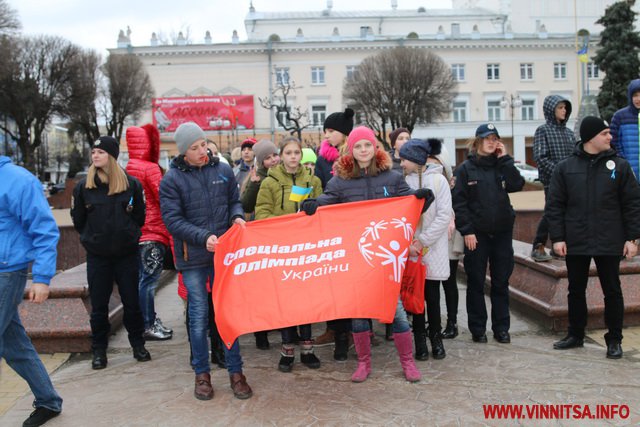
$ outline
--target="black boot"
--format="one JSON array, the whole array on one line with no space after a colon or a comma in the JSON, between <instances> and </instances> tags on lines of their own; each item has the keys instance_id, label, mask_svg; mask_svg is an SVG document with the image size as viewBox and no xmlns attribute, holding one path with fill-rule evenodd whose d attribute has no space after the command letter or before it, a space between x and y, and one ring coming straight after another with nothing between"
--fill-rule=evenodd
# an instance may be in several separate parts
<instances>
[{"instance_id":1,"label":"black boot","mask_svg":"<svg viewBox=\"0 0 640 427\"><path fill-rule=\"evenodd\" d=\"M261 350L267 350L271 347L270 346L268 339L268 331L262 331L258 332L255 332L254 334L256 341L256 347Z\"/></svg>"},{"instance_id":2,"label":"black boot","mask_svg":"<svg viewBox=\"0 0 640 427\"><path fill-rule=\"evenodd\" d=\"M93 352L92 365L92 369L97 370L103 369L106 368L108 362L107 361L106 349L94 349Z\"/></svg>"},{"instance_id":3,"label":"black boot","mask_svg":"<svg viewBox=\"0 0 640 427\"><path fill-rule=\"evenodd\" d=\"M388 341L393 341L393 335L392 324L385 324L385 340Z\"/></svg>"},{"instance_id":4,"label":"black boot","mask_svg":"<svg viewBox=\"0 0 640 427\"><path fill-rule=\"evenodd\" d=\"M442 338L447 339L452 339L458 336L458 330L456 322L452 320L447 320L447 323L445 329L442 334Z\"/></svg>"},{"instance_id":5,"label":"black boot","mask_svg":"<svg viewBox=\"0 0 640 427\"><path fill-rule=\"evenodd\" d=\"M346 332L340 332L335 334L335 340L334 359L338 361L346 361L348 357L348 350L349 346L348 333Z\"/></svg>"},{"instance_id":6,"label":"black boot","mask_svg":"<svg viewBox=\"0 0 640 427\"><path fill-rule=\"evenodd\" d=\"M421 361L428 360L429 355L426 340L426 335L423 331L422 333L414 333L415 355L415 359Z\"/></svg>"},{"instance_id":7,"label":"black boot","mask_svg":"<svg viewBox=\"0 0 640 427\"><path fill-rule=\"evenodd\" d=\"M432 354L433 358L437 360L446 358L446 354L441 335L439 332L434 334L430 337L430 341L432 348Z\"/></svg>"},{"instance_id":8,"label":"black boot","mask_svg":"<svg viewBox=\"0 0 640 427\"><path fill-rule=\"evenodd\" d=\"M224 350L222 346L223 344L219 338L211 337L211 362L215 364L222 369L226 369L226 362Z\"/></svg>"},{"instance_id":9,"label":"black boot","mask_svg":"<svg viewBox=\"0 0 640 427\"><path fill-rule=\"evenodd\" d=\"M132 348L133 356L137 361L141 362L150 361L151 359L150 353L147 350L144 346L145 345L140 345Z\"/></svg>"}]
</instances>

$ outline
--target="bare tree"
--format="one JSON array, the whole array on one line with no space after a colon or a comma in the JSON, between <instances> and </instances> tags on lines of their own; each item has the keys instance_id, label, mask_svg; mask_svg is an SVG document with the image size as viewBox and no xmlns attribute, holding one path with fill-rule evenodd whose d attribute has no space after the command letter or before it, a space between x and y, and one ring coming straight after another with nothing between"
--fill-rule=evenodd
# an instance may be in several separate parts
<instances>
[{"instance_id":1,"label":"bare tree","mask_svg":"<svg viewBox=\"0 0 640 427\"><path fill-rule=\"evenodd\" d=\"M449 67L439 56L426 50L405 48L400 47L365 58L358 67L352 78L345 81L344 88L344 96L356 109L365 123L376 131L378 139L386 144L387 126L391 128L404 127L412 131L416 124L434 122L449 113L456 88L456 84Z\"/></svg>"},{"instance_id":2,"label":"bare tree","mask_svg":"<svg viewBox=\"0 0 640 427\"><path fill-rule=\"evenodd\" d=\"M4 37L0 39L0 55L3 59L0 63L0 113L12 119L15 124L15 128L0 122L0 128L16 140L22 155L22 162L27 169L35 172L34 152L41 145L43 132L53 117L64 116L67 106L70 101L71 85L76 68L77 59L81 51L79 47L59 37L47 36L41 36L32 38L18 38Z\"/></svg>"},{"instance_id":3,"label":"bare tree","mask_svg":"<svg viewBox=\"0 0 640 427\"><path fill-rule=\"evenodd\" d=\"M102 68L106 81L106 87L103 96L108 102L102 104L101 112L106 118L107 134L114 136L117 141L121 139L125 121L130 117L137 116L146 109L148 109L154 93L148 74L139 58L130 54L111 54Z\"/></svg>"},{"instance_id":4,"label":"bare tree","mask_svg":"<svg viewBox=\"0 0 640 427\"><path fill-rule=\"evenodd\" d=\"M86 142L92 142L98 139L100 134L96 104L98 100L98 93L99 84L103 78L99 70L101 60L100 55L93 50L86 50L81 53L77 59L76 69L77 71L71 83L71 92L70 101L65 112L69 120L70 135L74 135L78 133L82 135L82 140ZM80 153L84 152L81 146Z\"/></svg>"},{"instance_id":5,"label":"bare tree","mask_svg":"<svg viewBox=\"0 0 640 427\"><path fill-rule=\"evenodd\" d=\"M279 125L281 127L292 135L296 135L299 140L302 141L302 131L311 125L309 119L308 110L302 110L299 106L293 107L289 104L289 98L290 94L294 94L296 89L295 82L287 79L287 81L279 84L273 90L270 98L258 98L261 106L266 109L272 110Z\"/></svg>"},{"instance_id":6,"label":"bare tree","mask_svg":"<svg viewBox=\"0 0 640 427\"><path fill-rule=\"evenodd\" d=\"M0 34L13 34L21 28L21 24L18 17L17 11L10 7L6 0L0 0Z\"/></svg>"}]
</instances>

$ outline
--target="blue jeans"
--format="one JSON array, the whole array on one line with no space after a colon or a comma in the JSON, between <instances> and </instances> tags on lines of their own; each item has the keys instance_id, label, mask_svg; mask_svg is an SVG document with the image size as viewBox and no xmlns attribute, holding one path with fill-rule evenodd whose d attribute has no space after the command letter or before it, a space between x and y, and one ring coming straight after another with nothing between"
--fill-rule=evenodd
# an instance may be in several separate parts
<instances>
[{"instance_id":1,"label":"blue jeans","mask_svg":"<svg viewBox=\"0 0 640 427\"><path fill-rule=\"evenodd\" d=\"M140 308L142 313L145 329L149 329L154 325L156 316L155 310L154 299L156 289L160 275L163 269L163 265L166 248L164 245L158 242L145 242L139 245L140 260L139 275L139 283L138 287Z\"/></svg>"},{"instance_id":2,"label":"blue jeans","mask_svg":"<svg viewBox=\"0 0 640 427\"><path fill-rule=\"evenodd\" d=\"M62 399L56 392L45 368L26 333L18 314L18 306L22 302L27 276L26 270L11 272L0 272L0 359L4 358L9 366L29 384L31 390L35 397L33 407L42 407L59 412L62 408Z\"/></svg>"},{"instance_id":3,"label":"blue jeans","mask_svg":"<svg viewBox=\"0 0 640 427\"><path fill-rule=\"evenodd\" d=\"M406 332L410 330L410 325L407 319L407 315L401 300L398 296L398 298L395 315L393 320L392 327L394 333L401 333ZM369 319L352 319L352 329L354 333L369 331L370 329Z\"/></svg>"},{"instance_id":4,"label":"blue jeans","mask_svg":"<svg viewBox=\"0 0 640 427\"><path fill-rule=\"evenodd\" d=\"M182 270L183 280L188 292L188 305L190 342L192 355L192 367L196 374L206 373L210 373L208 334L209 336L209 312L207 286L206 287L209 277L213 283L214 271L213 266ZM235 340L230 350L223 344L225 354L227 369L230 374L242 372L242 360L238 340Z\"/></svg>"}]
</instances>

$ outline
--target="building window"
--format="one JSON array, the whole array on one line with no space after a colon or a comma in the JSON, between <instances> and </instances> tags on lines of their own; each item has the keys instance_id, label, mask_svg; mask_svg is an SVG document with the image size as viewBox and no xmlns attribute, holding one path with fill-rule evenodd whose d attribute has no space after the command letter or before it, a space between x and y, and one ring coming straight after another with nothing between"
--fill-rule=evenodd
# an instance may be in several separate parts
<instances>
[{"instance_id":1,"label":"building window","mask_svg":"<svg viewBox=\"0 0 640 427\"><path fill-rule=\"evenodd\" d=\"M454 80L459 81L465 81L465 64L452 64L451 67L452 73Z\"/></svg>"},{"instance_id":2,"label":"building window","mask_svg":"<svg viewBox=\"0 0 640 427\"><path fill-rule=\"evenodd\" d=\"M325 83L325 68L323 67L312 67L311 70L311 81L313 85L324 85Z\"/></svg>"},{"instance_id":3,"label":"building window","mask_svg":"<svg viewBox=\"0 0 640 427\"><path fill-rule=\"evenodd\" d=\"M291 121L287 121L287 112L291 113L291 106L287 106L286 109L283 107L278 107L278 116L279 120L278 121L278 125L279 127L283 127L281 123L287 126L287 127L291 125Z\"/></svg>"},{"instance_id":4,"label":"building window","mask_svg":"<svg viewBox=\"0 0 640 427\"><path fill-rule=\"evenodd\" d=\"M521 119L524 120L535 120L535 100L531 99L523 99L522 101L521 112Z\"/></svg>"},{"instance_id":5,"label":"building window","mask_svg":"<svg viewBox=\"0 0 640 427\"><path fill-rule=\"evenodd\" d=\"M600 77L599 74L599 68L596 64L592 62L588 62L587 65L587 75L588 79L597 79Z\"/></svg>"},{"instance_id":6,"label":"building window","mask_svg":"<svg viewBox=\"0 0 640 427\"><path fill-rule=\"evenodd\" d=\"M315 105L313 106L312 107L312 120L313 126L320 126L324 123L326 116L326 106L324 105Z\"/></svg>"},{"instance_id":7,"label":"building window","mask_svg":"<svg viewBox=\"0 0 640 427\"><path fill-rule=\"evenodd\" d=\"M487 80L491 81L495 81L500 80L500 64L487 64Z\"/></svg>"},{"instance_id":8,"label":"building window","mask_svg":"<svg viewBox=\"0 0 640 427\"><path fill-rule=\"evenodd\" d=\"M502 120L501 116L502 111L501 102L500 100L491 100L487 102L487 115L488 121L498 121Z\"/></svg>"},{"instance_id":9,"label":"building window","mask_svg":"<svg viewBox=\"0 0 640 427\"><path fill-rule=\"evenodd\" d=\"M355 74L357 70L357 66L347 66L346 69L346 79L350 81L353 80Z\"/></svg>"},{"instance_id":10,"label":"building window","mask_svg":"<svg viewBox=\"0 0 640 427\"><path fill-rule=\"evenodd\" d=\"M371 31L371 27L369 26L361 26L360 29L360 37L362 38L366 38L367 34Z\"/></svg>"},{"instance_id":11,"label":"building window","mask_svg":"<svg viewBox=\"0 0 640 427\"><path fill-rule=\"evenodd\" d=\"M554 79L559 80L566 80L567 76L567 64L565 63L554 63Z\"/></svg>"},{"instance_id":12,"label":"building window","mask_svg":"<svg viewBox=\"0 0 640 427\"><path fill-rule=\"evenodd\" d=\"M287 86L290 84L289 73L289 68L287 67L285 68L276 68L275 71L276 81L276 85L281 86Z\"/></svg>"},{"instance_id":13,"label":"building window","mask_svg":"<svg viewBox=\"0 0 640 427\"><path fill-rule=\"evenodd\" d=\"M520 66L520 79L523 80L533 80L533 64L531 63L521 63Z\"/></svg>"},{"instance_id":14,"label":"building window","mask_svg":"<svg viewBox=\"0 0 640 427\"><path fill-rule=\"evenodd\" d=\"M467 122L467 101L454 101L452 106L453 120L455 122Z\"/></svg>"}]
</instances>

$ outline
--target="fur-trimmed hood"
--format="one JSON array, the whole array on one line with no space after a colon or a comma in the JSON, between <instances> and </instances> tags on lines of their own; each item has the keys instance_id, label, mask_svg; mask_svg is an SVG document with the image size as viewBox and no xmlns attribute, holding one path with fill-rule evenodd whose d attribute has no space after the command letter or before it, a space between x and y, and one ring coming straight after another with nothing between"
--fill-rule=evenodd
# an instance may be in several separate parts
<instances>
[{"instance_id":1,"label":"fur-trimmed hood","mask_svg":"<svg viewBox=\"0 0 640 427\"><path fill-rule=\"evenodd\" d=\"M344 179L352 179L351 173L354 167L354 159L352 154L348 154L340 157L334 164L333 168L335 177L336 175ZM374 158L379 173L392 169L392 165L393 163L391 158L387 152L383 150L377 150Z\"/></svg>"}]
</instances>

